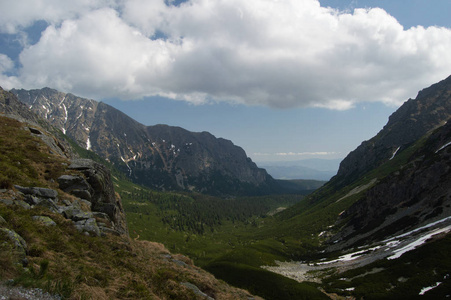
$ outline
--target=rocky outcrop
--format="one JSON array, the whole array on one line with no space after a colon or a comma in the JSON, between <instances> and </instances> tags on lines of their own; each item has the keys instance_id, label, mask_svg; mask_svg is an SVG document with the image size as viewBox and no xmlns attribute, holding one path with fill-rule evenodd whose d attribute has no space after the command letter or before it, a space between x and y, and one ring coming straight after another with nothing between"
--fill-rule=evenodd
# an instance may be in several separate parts
<instances>
[{"instance_id":1,"label":"rocky outcrop","mask_svg":"<svg viewBox=\"0 0 451 300\"><path fill-rule=\"evenodd\" d=\"M58 192L52 189L36 187L23 187L16 185L15 188L23 197L24 201L18 199L1 202L8 205L19 205L26 209L39 206L60 214L66 218L73 221L75 227L80 231L95 236L100 236L108 233L119 235L128 235L125 217L122 206L116 197L109 178L109 172L97 176L95 188L90 185L84 186L91 191L94 196L88 200L82 199L78 199L74 201L64 200L60 201L58 198ZM46 216L33 216L34 220L48 226L56 225L55 222ZM89 166L88 170L102 169L103 166L86 159L83 163L85 167ZM68 188L69 192L73 191L65 180L63 187ZM62 178L73 177L78 178L81 176L73 176L63 175ZM99 181L103 182L103 185L98 184ZM105 204L108 204L107 209L105 209ZM23 201L26 205L22 204Z\"/></svg>"},{"instance_id":2,"label":"rocky outcrop","mask_svg":"<svg viewBox=\"0 0 451 300\"><path fill-rule=\"evenodd\" d=\"M127 234L127 228L125 214L119 196L115 193L109 170L105 166L88 159L77 159L71 161L71 165L67 169L79 171L84 174L84 178L80 176L63 175L57 179L61 189L85 200L91 203L91 208L93 212L102 213L109 218L113 225L113 229L122 234Z\"/></svg>"},{"instance_id":3,"label":"rocky outcrop","mask_svg":"<svg viewBox=\"0 0 451 300\"><path fill-rule=\"evenodd\" d=\"M93 151L108 160L135 182L160 190L190 190L212 194L226 195L266 193L275 192L280 188L264 169L260 169L247 156L243 149L235 145L231 141L215 137L207 132L191 132L182 128L164 125L144 126L109 105L63 93L47 88L39 90L12 90L19 98L41 117L46 119L76 141L82 147Z\"/></svg>"}]
</instances>

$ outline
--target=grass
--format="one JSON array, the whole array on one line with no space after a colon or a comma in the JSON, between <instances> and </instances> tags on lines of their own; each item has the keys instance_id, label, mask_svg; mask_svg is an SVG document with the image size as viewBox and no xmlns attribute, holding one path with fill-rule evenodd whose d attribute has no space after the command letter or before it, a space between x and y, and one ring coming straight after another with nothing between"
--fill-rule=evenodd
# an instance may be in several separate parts
<instances>
[{"instance_id":1,"label":"grass","mask_svg":"<svg viewBox=\"0 0 451 300\"><path fill-rule=\"evenodd\" d=\"M48 180L55 179L60 176L63 169L61 165L68 161L52 154L46 145L39 138L31 136L30 132L24 124L16 120L4 117L0 117L0 170L2 170L0 174L0 188L10 188L15 184L30 186L46 186ZM16 146L21 144L21 148Z\"/></svg>"}]
</instances>

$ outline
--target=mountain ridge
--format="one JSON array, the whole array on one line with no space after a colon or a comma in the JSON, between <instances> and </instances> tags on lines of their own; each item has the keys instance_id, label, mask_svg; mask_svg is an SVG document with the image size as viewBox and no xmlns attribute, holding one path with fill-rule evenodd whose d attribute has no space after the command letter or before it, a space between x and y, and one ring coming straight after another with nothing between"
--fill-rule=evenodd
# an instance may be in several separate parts
<instances>
[{"instance_id":1,"label":"mountain ridge","mask_svg":"<svg viewBox=\"0 0 451 300\"><path fill-rule=\"evenodd\" d=\"M207 132L191 132L182 128L165 125L146 126L134 120L118 110L104 103L78 97L71 94L65 94L49 88L38 90L11 90L23 102L52 124L77 141L82 147L92 150L115 165L137 183L164 190L188 190L214 194L232 195L249 193L269 193L277 189L277 182L248 158L242 148L234 145L231 141L221 138L217 138Z\"/></svg>"}]
</instances>

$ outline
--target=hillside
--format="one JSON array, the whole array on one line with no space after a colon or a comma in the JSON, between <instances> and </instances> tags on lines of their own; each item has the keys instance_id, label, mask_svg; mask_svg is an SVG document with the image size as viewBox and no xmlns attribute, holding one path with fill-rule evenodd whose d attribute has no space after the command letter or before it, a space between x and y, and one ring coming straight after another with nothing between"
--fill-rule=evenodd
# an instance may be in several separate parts
<instances>
[{"instance_id":1,"label":"hillside","mask_svg":"<svg viewBox=\"0 0 451 300\"><path fill-rule=\"evenodd\" d=\"M13 94L0 90L0 282L1 292L15 293L13 287L39 288L49 293L53 299L257 299L246 291L234 288L216 279L212 275L197 267L185 256L171 253L161 244L129 238L127 225L121 199L114 191L112 177L108 169L93 160L75 158L76 150L63 147L64 142L41 126L24 122L24 109ZM32 120L46 124L35 115Z\"/></svg>"},{"instance_id":2,"label":"hillside","mask_svg":"<svg viewBox=\"0 0 451 300\"><path fill-rule=\"evenodd\" d=\"M263 194L277 191L277 184L264 170L257 167L240 147L234 145L231 141L215 137L207 132L191 132L181 128L164 125L144 126L116 109L104 103L86 99L47 88L39 90L11 90L15 95L33 111L72 138L83 148L92 150L127 174L134 182L162 190L176 190L195 191L204 193L222 195Z\"/></svg>"}]
</instances>

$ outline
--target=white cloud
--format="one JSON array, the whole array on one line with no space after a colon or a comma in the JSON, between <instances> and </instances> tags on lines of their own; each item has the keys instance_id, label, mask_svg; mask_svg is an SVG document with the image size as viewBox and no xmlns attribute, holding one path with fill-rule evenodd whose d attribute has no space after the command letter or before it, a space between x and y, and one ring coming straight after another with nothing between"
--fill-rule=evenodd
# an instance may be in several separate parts
<instances>
[{"instance_id":1,"label":"white cloud","mask_svg":"<svg viewBox=\"0 0 451 300\"><path fill-rule=\"evenodd\" d=\"M5 55L0 53L0 80L2 88L9 89L10 89L19 84L19 83L16 77L11 75L4 75L8 72L12 70L13 70L14 64L14 63L9 57Z\"/></svg>"},{"instance_id":2,"label":"white cloud","mask_svg":"<svg viewBox=\"0 0 451 300\"><path fill-rule=\"evenodd\" d=\"M345 110L359 102L378 101L397 106L413 95L419 90L451 74L451 29L435 27L415 27L405 30L396 20L381 9L356 9L352 14L321 7L317 0L288 0L284 1L262 0L192 0L177 6L166 6L163 0L139 0L121 1L95 0L76 1L66 10L61 1L43 0L29 3L39 3L21 11L18 2L0 5L3 10L10 6L13 14L0 22L0 28L18 28L41 18L52 23L43 33L38 43L23 50L20 56L21 67L19 79L23 88L49 86L84 96L99 98L117 96L127 99L156 95L198 103L209 101L230 101L252 105L263 105L282 108L309 106ZM164 39L151 40L155 34L163 35ZM44 7L53 8L45 12Z\"/></svg>"}]
</instances>

